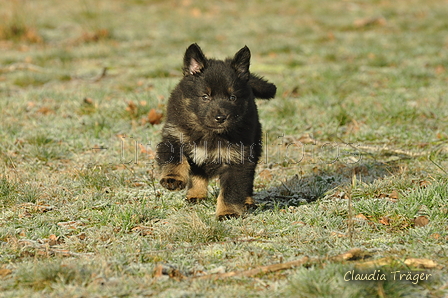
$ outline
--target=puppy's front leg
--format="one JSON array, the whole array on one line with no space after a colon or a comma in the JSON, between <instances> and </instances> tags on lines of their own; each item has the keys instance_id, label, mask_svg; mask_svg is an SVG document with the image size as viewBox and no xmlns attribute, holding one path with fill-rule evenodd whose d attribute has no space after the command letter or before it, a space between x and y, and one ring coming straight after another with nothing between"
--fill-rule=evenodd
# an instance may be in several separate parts
<instances>
[{"instance_id":1,"label":"puppy's front leg","mask_svg":"<svg viewBox=\"0 0 448 298\"><path fill-rule=\"evenodd\" d=\"M190 166L188 162L182 153L181 147L169 142L162 143L158 144L157 153L158 163L160 167L161 171L161 175L160 184L165 188L172 190L180 190L185 188L189 180Z\"/></svg>"},{"instance_id":2,"label":"puppy's front leg","mask_svg":"<svg viewBox=\"0 0 448 298\"><path fill-rule=\"evenodd\" d=\"M161 179L160 180L160 184L165 188L169 190L180 190L185 188L187 184L189 177L189 165L187 161L177 164L166 164L161 167L162 171Z\"/></svg>"},{"instance_id":3,"label":"puppy's front leg","mask_svg":"<svg viewBox=\"0 0 448 298\"><path fill-rule=\"evenodd\" d=\"M220 177L220 183L221 189L217 202L216 217L221 220L233 217L239 217L245 212L248 206L254 206L254 201L252 197L253 189L253 183L255 172L255 166L247 167L236 166L236 167L229 166L228 170L223 173Z\"/></svg>"}]
</instances>

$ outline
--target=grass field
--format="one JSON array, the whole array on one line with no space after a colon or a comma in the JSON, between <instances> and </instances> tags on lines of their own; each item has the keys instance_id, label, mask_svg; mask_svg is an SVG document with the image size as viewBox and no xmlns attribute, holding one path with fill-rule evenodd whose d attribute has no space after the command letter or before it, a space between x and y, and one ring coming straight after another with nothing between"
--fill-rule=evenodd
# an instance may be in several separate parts
<instances>
[{"instance_id":1,"label":"grass field","mask_svg":"<svg viewBox=\"0 0 448 298\"><path fill-rule=\"evenodd\" d=\"M114 0L108 1L0 0L0 297L448 297L448 5L445 0L269 1L172 1ZM219 185L213 180L208 201L195 205L184 203L184 192L169 192L159 185L153 153L160 137L167 98L180 78L184 50L196 41L209 57L225 58L247 44L252 53L252 70L278 85L276 99L257 102L264 131L264 156L257 169L255 190L258 207L242 218L220 222L213 217Z\"/></svg>"}]
</instances>

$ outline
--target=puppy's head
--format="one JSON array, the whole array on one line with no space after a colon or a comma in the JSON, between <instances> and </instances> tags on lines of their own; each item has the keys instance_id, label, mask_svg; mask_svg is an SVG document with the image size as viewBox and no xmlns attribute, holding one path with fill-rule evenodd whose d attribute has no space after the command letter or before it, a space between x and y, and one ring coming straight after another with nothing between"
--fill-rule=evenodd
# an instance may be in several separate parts
<instances>
[{"instance_id":1,"label":"puppy's head","mask_svg":"<svg viewBox=\"0 0 448 298\"><path fill-rule=\"evenodd\" d=\"M275 94L276 86L254 75L250 74L249 69L251 55L249 49L246 45L236 53L233 58L224 60L207 59L197 44L192 44L186 51L184 58L184 65L183 69L184 75L182 92L184 98L188 98L187 109L193 112L202 127L215 133L224 133L239 129L253 121L257 114L254 98L272 98Z\"/></svg>"}]
</instances>

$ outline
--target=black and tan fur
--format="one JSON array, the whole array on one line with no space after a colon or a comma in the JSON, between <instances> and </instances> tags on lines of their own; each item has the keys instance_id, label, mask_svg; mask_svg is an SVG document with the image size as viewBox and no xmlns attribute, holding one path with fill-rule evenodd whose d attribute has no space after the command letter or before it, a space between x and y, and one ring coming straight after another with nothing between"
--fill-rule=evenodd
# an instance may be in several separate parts
<instances>
[{"instance_id":1,"label":"black and tan fur","mask_svg":"<svg viewBox=\"0 0 448 298\"><path fill-rule=\"evenodd\" d=\"M166 122L162 132L162 141L157 148L157 158L161 171L160 185L170 190L179 190L187 188L187 200L196 202L206 197L208 181L215 176L219 178L221 188L217 204L216 214L219 219L242 215L246 206L254 204L252 197L255 169L262 151L261 136L261 126L259 122L255 98L269 99L275 97L276 86L249 72L250 52L247 46L238 51L232 59L221 60L207 59L197 44L192 44L186 51L184 58L183 78L174 89L168 102Z\"/></svg>"}]
</instances>

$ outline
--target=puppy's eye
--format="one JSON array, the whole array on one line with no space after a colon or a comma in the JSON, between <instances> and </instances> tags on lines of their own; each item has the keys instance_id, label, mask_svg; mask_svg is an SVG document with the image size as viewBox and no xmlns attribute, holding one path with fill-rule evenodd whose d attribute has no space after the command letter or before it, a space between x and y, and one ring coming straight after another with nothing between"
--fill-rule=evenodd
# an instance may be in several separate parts
<instances>
[{"instance_id":1,"label":"puppy's eye","mask_svg":"<svg viewBox=\"0 0 448 298\"><path fill-rule=\"evenodd\" d=\"M230 101L234 101L238 98L234 95L231 95L229 98Z\"/></svg>"},{"instance_id":2,"label":"puppy's eye","mask_svg":"<svg viewBox=\"0 0 448 298\"><path fill-rule=\"evenodd\" d=\"M201 96L202 100L205 101L209 101L210 99L209 95L205 94Z\"/></svg>"}]
</instances>

